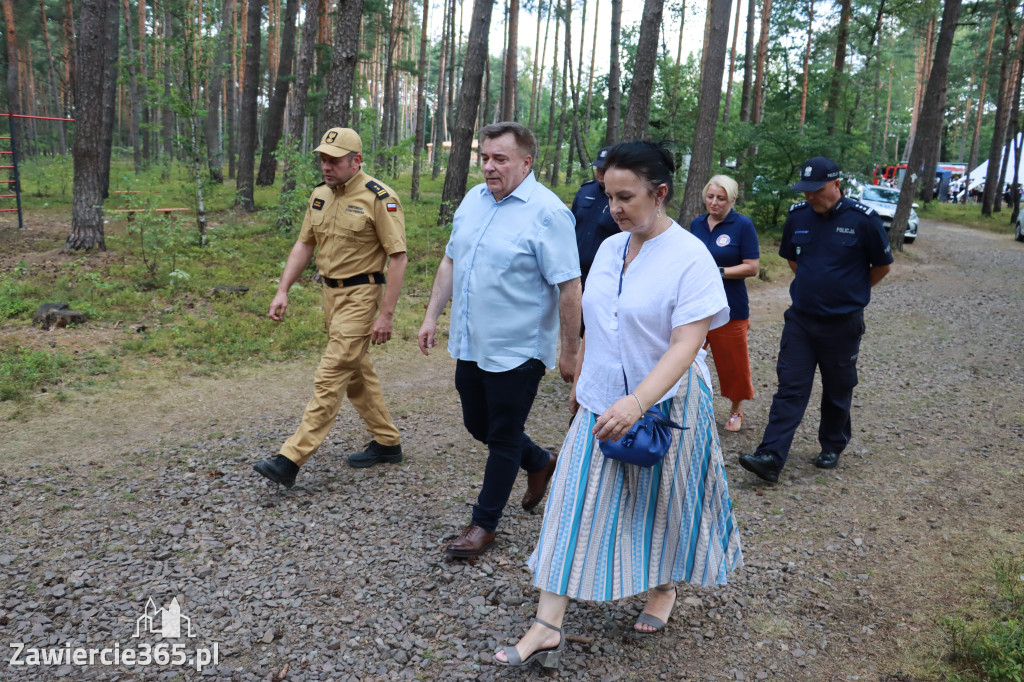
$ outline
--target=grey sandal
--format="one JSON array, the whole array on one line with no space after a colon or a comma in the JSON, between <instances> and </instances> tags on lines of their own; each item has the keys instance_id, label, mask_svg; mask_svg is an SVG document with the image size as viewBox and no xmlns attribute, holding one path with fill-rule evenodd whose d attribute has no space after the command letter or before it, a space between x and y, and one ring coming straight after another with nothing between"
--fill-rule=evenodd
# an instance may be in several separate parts
<instances>
[{"instance_id":1,"label":"grey sandal","mask_svg":"<svg viewBox=\"0 0 1024 682\"><path fill-rule=\"evenodd\" d=\"M643 612L637 617L636 625L646 625L655 629L650 631L637 629L634 625L634 632L643 635L649 635L658 633L664 630L667 623L649 613ZM667 587L655 586L653 589L660 592L677 592L676 584L671 585L673 586Z\"/></svg>"},{"instance_id":2,"label":"grey sandal","mask_svg":"<svg viewBox=\"0 0 1024 682\"><path fill-rule=\"evenodd\" d=\"M501 661L495 657L494 662L500 665L512 667L524 667L536 661L545 669L558 668L561 653L564 648L565 640L562 628L556 627L538 618L534 618L536 622L559 633L560 639L557 647L541 649L536 650L523 661L518 651L514 646L504 646L500 650L506 654L507 662Z\"/></svg>"}]
</instances>

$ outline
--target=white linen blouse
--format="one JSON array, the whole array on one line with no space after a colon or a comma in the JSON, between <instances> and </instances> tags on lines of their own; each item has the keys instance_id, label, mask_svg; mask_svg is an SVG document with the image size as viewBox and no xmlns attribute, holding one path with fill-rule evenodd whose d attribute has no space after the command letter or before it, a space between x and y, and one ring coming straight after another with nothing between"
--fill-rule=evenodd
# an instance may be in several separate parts
<instances>
[{"instance_id":1,"label":"white linen blouse","mask_svg":"<svg viewBox=\"0 0 1024 682\"><path fill-rule=\"evenodd\" d=\"M601 414L618 399L633 391L650 372L668 349L673 328L712 316L711 329L729 322L729 309L719 270L711 254L701 241L674 222L665 232L646 242L621 278L621 293L619 287L629 233L621 233L608 238L600 246L587 280L583 298L583 313L585 325L585 355L576 390L578 403L595 414ZM698 354L697 361L706 382L710 382L703 348ZM673 397L680 386L677 381L657 402Z\"/></svg>"}]
</instances>

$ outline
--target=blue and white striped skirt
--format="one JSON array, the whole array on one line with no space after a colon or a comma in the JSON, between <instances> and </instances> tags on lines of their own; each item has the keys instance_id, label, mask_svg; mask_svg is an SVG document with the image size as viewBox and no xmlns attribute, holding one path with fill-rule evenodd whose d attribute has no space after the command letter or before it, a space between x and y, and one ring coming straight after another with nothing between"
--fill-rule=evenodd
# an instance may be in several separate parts
<instances>
[{"instance_id":1,"label":"blue and white striped skirt","mask_svg":"<svg viewBox=\"0 0 1024 682\"><path fill-rule=\"evenodd\" d=\"M578 599L600 601L620 599L672 581L684 581L705 587L726 583L727 574L743 564L739 533L732 509L713 410L711 390L694 365L681 381L678 394L671 400L670 419L689 428L675 431L672 445L661 463L646 469L604 457L592 432L596 415L581 407L562 445L545 510L544 522L538 544L528 561L537 588Z\"/></svg>"}]
</instances>

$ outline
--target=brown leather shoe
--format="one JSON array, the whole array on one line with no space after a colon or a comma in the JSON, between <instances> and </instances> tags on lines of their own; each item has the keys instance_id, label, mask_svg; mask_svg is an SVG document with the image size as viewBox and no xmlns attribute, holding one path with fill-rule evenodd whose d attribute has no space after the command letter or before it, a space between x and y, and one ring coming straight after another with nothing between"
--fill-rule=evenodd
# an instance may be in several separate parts
<instances>
[{"instance_id":1,"label":"brown leather shoe","mask_svg":"<svg viewBox=\"0 0 1024 682\"><path fill-rule=\"evenodd\" d=\"M479 556L486 552L495 540L495 533L486 531L480 526L470 524L465 527L459 537L447 546L446 551L447 556L466 558Z\"/></svg>"},{"instance_id":2,"label":"brown leather shoe","mask_svg":"<svg viewBox=\"0 0 1024 682\"><path fill-rule=\"evenodd\" d=\"M527 487L522 500L522 508L526 511L531 511L538 506L543 499L557 464L557 454L551 451L548 464L543 468L537 471L528 474Z\"/></svg>"}]
</instances>

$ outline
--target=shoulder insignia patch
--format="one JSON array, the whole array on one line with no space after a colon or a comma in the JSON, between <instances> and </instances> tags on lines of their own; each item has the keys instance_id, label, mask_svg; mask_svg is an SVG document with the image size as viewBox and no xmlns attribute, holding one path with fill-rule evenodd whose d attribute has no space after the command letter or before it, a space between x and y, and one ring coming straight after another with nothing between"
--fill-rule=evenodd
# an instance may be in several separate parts
<instances>
[{"instance_id":1,"label":"shoulder insignia patch","mask_svg":"<svg viewBox=\"0 0 1024 682\"><path fill-rule=\"evenodd\" d=\"M389 196L388 192L381 184L374 180L371 180L364 185L380 199L383 199Z\"/></svg>"},{"instance_id":2,"label":"shoulder insignia patch","mask_svg":"<svg viewBox=\"0 0 1024 682\"><path fill-rule=\"evenodd\" d=\"M854 201L854 207L858 210L870 216L875 210L868 206L857 201Z\"/></svg>"},{"instance_id":3,"label":"shoulder insignia patch","mask_svg":"<svg viewBox=\"0 0 1024 682\"><path fill-rule=\"evenodd\" d=\"M320 198L315 198L310 207L314 210L321 210L325 204L324 199Z\"/></svg>"},{"instance_id":4,"label":"shoulder insignia patch","mask_svg":"<svg viewBox=\"0 0 1024 682\"><path fill-rule=\"evenodd\" d=\"M386 210L389 212L397 212L398 208L398 204L395 202L387 202L386 205Z\"/></svg>"},{"instance_id":5,"label":"shoulder insignia patch","mask_svg":"<svg viewBox=\"0 0 1024 682\"><path fill-rule=\"evenodd\" d=\"M793 205L789 208L789 212L792 212L801 208L803 208L807 206L808 205L806 201L802 201Z\"/></svg>"}]
</instances>

